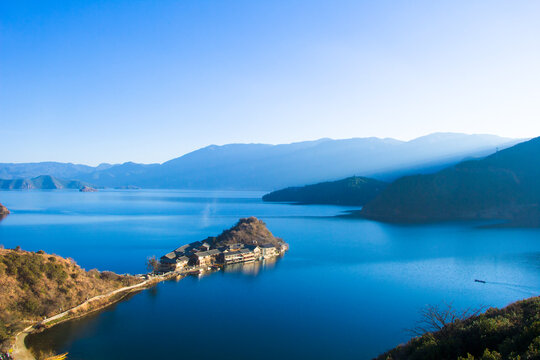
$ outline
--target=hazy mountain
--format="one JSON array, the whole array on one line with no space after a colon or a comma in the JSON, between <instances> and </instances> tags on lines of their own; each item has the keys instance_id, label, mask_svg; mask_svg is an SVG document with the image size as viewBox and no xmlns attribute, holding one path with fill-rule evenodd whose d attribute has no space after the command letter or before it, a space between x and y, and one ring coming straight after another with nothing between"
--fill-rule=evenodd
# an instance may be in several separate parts
<instances>
[{"instance_id":1,"label":"hazy mountain","mask_svg":"<svg viewBox=\"0 0 540 360\"><path fill-rule=\"evenodd\" d=\"M419 222L453 220L488 219L510 220L514 225L533 226L540 226L540 138L536 138L493 154L483 159L463 162L434 174L403 177L393 183L361 211L362 216L378 220L401 222Z\"/></svg>"},{"instance_id":2,"label":"hazy mountain","mask_svg":"<svg viewBox=\"0 0 540 360\"><path fill-rule=\"evenodd\" d=\"M82 180L101 186L115 187L131 185L148 188L236 189L247 189L270 190L344 178L356 175L367 176L390 180L405 174L437 171L442 167L457 163L467 157L477 157L489 155L498 149L513 145L520 141L488 135L471 135L447 133L437 133L406 142L390 139L368 138L357 138L341 140L324 139L280 145L254 144L235 144L205 147L164 163L147 165L131 163L93 168L82 165L51 163L25 164L0 164L0 174L5 178L22 177L26 178L45 174L65 178ZM21 176L13 174L27 174Z\"/></svg>"},{"instance_id":3,"label":"hazy mountain","mask_svg":"<svg viewBox=\"0 0 540 360\"><path fill-rule=\"evenodd\" d=\"M41 162L39 163L0 163L0 179L27 179L36 177L42 175L50 175L55 177L68 179L71 178L76 178L83 174L94 172L98 170L103 170L111 167L113 165L107 164L102 164L96 167L84 165L68 163L50 162Z\"/></svg>"},{"instance_id":4,"label":"hazy mountain","mask_svg":"<svg viewBox=\"0 0 540 360\"><path fill-rule=\"evenodd\" d=\"M363 177L352 177L332 182L326 182L300 187L291 187L269 193L263 196L263 201L272 202L293 202L305 204L324 204L351 205L362 206L375 198L388 184L377 180Z\"/></svg>"},{"instance_id":5,"label":"hazy mountain","mask_svg":"<svg viewBox=\"0 0 540 360\"><path fill-rule=\"evenodd\" d=\"M110 187L118 187L135 186L139 187L141 183L145 183L145 179L154 171L158 170L160 166L159 164L139 164L131 162L128 162L123 164L115 165L105 169L99 169L91 173L81 174L78 178L98 185ZM156 179L155 185L149 182L147 188L161 188L159 179Z\"/></svg>"},{"instance_id":6,"label":"hazy mountain","mask_svg":"<svg viewBox=\"0 0 540 360\"><path fill-rule=\"evenodd\" d=\"M0 179L0 189L79 189L85 186L89 186L89 184L87 183L75 180L62 180L49 175L43 175L30 179Z\"/></svg>"}]
</instances>

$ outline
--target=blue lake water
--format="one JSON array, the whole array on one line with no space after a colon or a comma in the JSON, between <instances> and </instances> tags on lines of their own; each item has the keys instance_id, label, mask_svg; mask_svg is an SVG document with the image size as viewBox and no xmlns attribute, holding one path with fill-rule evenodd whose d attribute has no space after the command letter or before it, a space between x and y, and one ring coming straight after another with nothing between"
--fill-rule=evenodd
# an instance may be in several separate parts
<instances>
[{"instance_id":1,"label":"blue lake water","mask_svg":"<svg viewBox=\"0 0 540 360\"><path fill-rule=\"evenodd\" d=\"M331 206L306 206L262 203L257 192L152 191L138 190L83 193L76 191L0 191L0 201L13 212L0 225L0 243L7 247L20 246L27 250L41 250L73 258L85 269L110 270L121 273L143 273L146 256L160 256L180 245L218 234L235 223L240 217L255 216L265 221L272 232L290 244L290 251L278 262L234 268L202 277L187 277L178 282L170 281L132 296L98 314L63 324L30 339L34 346L70 352L70 359L216 359L280 358L341 359L367 359L409 339L404 329L414 326L419 310L426 305L450 302L461 308L484 305L499 307L540 293L540 231L536 229L483 229L471 224L449 224L422 226L397 226L363 220L334 217L351 208ZM487 280L486 284L475 283L474 279Z\"/></svg>"}]
</instances>

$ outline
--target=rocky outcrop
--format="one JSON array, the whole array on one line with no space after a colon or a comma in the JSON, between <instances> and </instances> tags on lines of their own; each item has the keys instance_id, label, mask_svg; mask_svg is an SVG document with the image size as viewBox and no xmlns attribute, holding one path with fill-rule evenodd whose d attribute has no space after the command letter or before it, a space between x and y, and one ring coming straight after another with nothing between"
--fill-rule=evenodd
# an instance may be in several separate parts
<instances>
[{"instance_id":1,"label":"rocky outcrop","mask_svg":"<svg viewBox=\"0 0 540 360\"><path fill-rule=\"evenodd\" d=\"M0 219L2 219L7 216L7 215L11 213L10 212L7 208L0 203Z\"/></svg>"}]
</instances>

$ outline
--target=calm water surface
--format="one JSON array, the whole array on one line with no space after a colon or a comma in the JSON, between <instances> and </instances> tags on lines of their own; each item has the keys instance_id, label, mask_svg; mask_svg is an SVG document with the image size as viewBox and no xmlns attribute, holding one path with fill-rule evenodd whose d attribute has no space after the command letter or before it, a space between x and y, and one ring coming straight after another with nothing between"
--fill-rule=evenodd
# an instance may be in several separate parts
<instances>
[{"instance_id":1,"label":"calm water surface","mask_svg":"<svg viewBox=\"0 0 540 360\"><path fill-rule=\"evenodd\" d=\"M0 191L0 199L13 213L0 224L0 243L10 248L18 245L28 250L41 250L73 258L85 269L110 270L121 273L142 273L147 255L159 256L183 244L215 235L234 224L241 217L256 216L264 220L272 232L290 244L290 251L278 262L234 268L200 278L189 277L177 282L171 281L134 295L98 314L63 324L29 339L32 346L70 352L70 359L177 359L254 358L367 359L409 339L403 329L413 326L419 311L424 305L452 302L459 307L486 305L499 306L540 293L540 231L527 229L480 229L470 224L452 224L421 226L398 226L333 217L348 209L334 206L304 206L261 203L260 193L246 192L140 191L101 191L97 193L80 193L76 191ZM487 284L475 283L473 279L485 279Z\"/></svg>"}]
</instances>

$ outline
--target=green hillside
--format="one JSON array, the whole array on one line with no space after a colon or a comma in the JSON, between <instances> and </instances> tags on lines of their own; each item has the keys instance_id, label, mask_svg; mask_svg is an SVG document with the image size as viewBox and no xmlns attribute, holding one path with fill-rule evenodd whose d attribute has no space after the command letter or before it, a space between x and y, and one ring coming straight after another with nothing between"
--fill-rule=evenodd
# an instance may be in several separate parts
<instances>
[{"instance_id":1,"label":"green hillside","mask_svg":"<svg viewBox=\"0 0 540 360\"><path fill-rule=\"evenodd\" d=\"M293 202L305 204L325 204L348 205L354 205L361 206L373 199L387 186L387 183L373 179L362 177L350 177L342 180L330 182L326 182L300 187L292 187L272 192L263 196L263 201L272 202Z\"/></svg>"},{"instance_id":2,"label":"green hillside","mask_svg":"<svg viewBox=\"0 0 540 360\"><path fill-rule=\"evenodd\" d=\"M399 346L376 358L378 360L470 360L477 359L482 360L523 359L540 359L540 297L535 297L514 303L502 309L490 309L483 314L464 320L458 320L443 327L440 331L427 333L419 337L414 338L404 345Z\"/></svg>"},{"instance_id":3,"label":"green hillside","mask_svg":"<svg viewBox=\"0 0 540 360\"><path fill-rule=\"evenodd\" d=\"M509 221L512 225L527 226L540 226L540 152L540 137L493 154L481 160L467 161L434 174L403 177L393 183L373 201L367 204L360 214L365 217L378 220L394 222L421 222L455 220L501 219Z\"/></svg>"}]
</instances>

